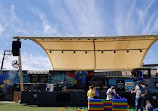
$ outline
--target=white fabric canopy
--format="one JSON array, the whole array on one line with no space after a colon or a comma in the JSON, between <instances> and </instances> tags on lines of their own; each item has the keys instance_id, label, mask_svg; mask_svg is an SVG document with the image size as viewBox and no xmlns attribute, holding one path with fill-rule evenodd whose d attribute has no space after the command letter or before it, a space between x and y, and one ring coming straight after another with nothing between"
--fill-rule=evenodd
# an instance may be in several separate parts
<instances>
[{"instance_id":1,"label":"white fabric canopy","mask_svg":"<svg viewBox=\"0 0 158 111\"><path fill-rule=\"evenodd\" d=\"M151 46L157 39L158 35L134 35L130 36L120 36L88 37L15 37L13 38L24 39L30 39L34 41L38 44L44 49L48 56L52 64L53 70L131 70L135 68L140 68L142 65L143 60L148 50Z\"/></svg>"}]
</instances>

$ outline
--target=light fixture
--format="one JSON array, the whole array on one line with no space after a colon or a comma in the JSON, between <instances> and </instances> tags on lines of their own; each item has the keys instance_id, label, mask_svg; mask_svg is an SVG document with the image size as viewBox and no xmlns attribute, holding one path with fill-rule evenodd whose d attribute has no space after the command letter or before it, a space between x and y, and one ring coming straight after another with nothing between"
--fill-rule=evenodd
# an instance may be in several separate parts
<instances>
[{"instance_id":1,"label":"light fixture","mask_svg":"<svg viewBox=\"0 0 158 111\"><path fill-rule=\"evenodd\" d=\"M142 52L141 48L139 51Z\"/></svg>"},{"instance_id":2,"label":"light fixture","mask_svg":"<svg viewBox=\"0 0 158 111\"><path fill-rule=\"evenodd\" d=\"M127 50L127 53L129 53L129 50Z\"/></svg>"}]
</instances>

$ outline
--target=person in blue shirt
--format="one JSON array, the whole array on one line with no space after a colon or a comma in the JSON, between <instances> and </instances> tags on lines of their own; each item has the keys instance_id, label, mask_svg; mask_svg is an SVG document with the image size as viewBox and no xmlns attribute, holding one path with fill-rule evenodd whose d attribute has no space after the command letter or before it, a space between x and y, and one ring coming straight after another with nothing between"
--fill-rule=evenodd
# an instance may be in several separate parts
<instances>
[{"instance_id":1,"label":"person in blue shirt","mask_svg":"<svg viewBox=\"0 0 158 111\"><path fill-rule=\"evenodd\" d=\"M98 99L99 98L99 94L95 87L93 88L94 94L95 94L94 99Z\"/></svg>"}]
</instances>

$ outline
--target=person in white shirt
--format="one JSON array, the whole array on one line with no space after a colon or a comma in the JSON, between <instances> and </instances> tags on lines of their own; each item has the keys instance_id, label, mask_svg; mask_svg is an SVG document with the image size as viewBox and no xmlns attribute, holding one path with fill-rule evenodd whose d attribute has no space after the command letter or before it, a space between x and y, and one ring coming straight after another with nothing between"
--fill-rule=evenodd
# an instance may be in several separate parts
<instances>
[{"instance_id":1,"label":"person in white shirt","mask_svg":"<svg viewBox=\"0 0 158 111\"><path fill-rule=\"evenodd\" d=\"M131 93L136 93L135 103L136 109L136 111L138 111L139 106L141 109L141 111L143 111L143 107L144 103L145 95L147 95L147 91L144 85L142 85L140 81L137 81L137 84L134 91L131 91Z\"/></svg>"},{"instance_id":2,"label":"person in white shirt","mask_svg":"<svg viewBox=\"0 0 158 111\"><path fill-rule=\"evenodd\" d=\"M105 99L109 100L113 99L116 94L116 92L114 88L114 86L110 86L112 87L108 89L106 93L107 94L107 98Z\"/></svg>"}]
</instances>

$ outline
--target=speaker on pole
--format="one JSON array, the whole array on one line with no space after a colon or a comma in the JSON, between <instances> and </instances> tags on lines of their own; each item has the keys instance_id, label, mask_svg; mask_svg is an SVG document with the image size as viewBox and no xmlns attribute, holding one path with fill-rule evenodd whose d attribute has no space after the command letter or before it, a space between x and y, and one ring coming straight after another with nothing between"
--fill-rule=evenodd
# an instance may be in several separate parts
<instances>
[{"instance_id":1,"label":"speaker on pole","mask_svg":"<svg viewBox=\"0 0 158 111\"><path fill-rule=\"evenodd\" d=\"M19 56L19 50L21 47L21 42L19 41L13 41L12 44L12 52L13 56Z\"/></svg>"}]
</instances>

